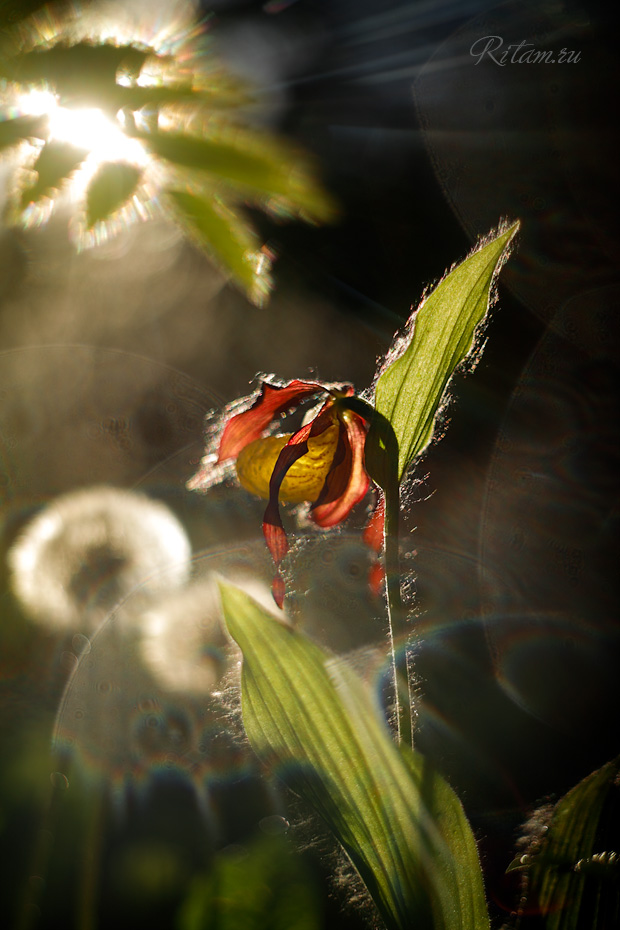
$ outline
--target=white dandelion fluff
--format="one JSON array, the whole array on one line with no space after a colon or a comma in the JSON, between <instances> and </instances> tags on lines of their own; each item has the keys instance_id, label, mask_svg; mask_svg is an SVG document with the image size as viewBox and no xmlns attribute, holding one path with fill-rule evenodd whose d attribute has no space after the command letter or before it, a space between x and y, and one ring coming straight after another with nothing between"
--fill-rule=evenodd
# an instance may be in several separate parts
<instances>
[{"instance_id":1,"label":"white dandelion fluff","mask_svg":"<svg viewBox=\"0 0 620 930\"><path fill-rule=\"evenodd\" d=\"M146 608L143 612L140 627L140 649L143 663L163 691L197 695L208 695L220 690L223 677L240 658L240 652L228 634L222 612L217 581L222 575L212 574L204 578ZM282 620L283 614L274 604L269 587L255 579L235 575L227 581L241 587L271 613Z\"/></svg>"},{"instance_id":2,"label":"white dandelion fluff","mask_svg":"<svg viewBox=\"0 0 620 930\"><path fill-rule=\"evenodd\" d=\"M36 621L55 629L92 632L118 602L140 585L140 597L147 599L160 596L185 584L190 574L191 550L186 533L177 519L165 505L134 492L106 487L95 487L74 492L58 497L29 522L13 546L8 557L13 590L24 610Z\"/></svg>"},{"instance_id":3,"label":"white dandelion fluff","mask_svg":"<svg viewBox=\"0 0 620 930\"><path fill-rule=\"evenodd\" d=\"M215 690L229 660L231 649L231 641L225 631L216 587L212 581L199 581L158 601L143 612L140 624L141 631L140 650L143 663L164 691L207 695Z\"/></svg>"}]
</instances>

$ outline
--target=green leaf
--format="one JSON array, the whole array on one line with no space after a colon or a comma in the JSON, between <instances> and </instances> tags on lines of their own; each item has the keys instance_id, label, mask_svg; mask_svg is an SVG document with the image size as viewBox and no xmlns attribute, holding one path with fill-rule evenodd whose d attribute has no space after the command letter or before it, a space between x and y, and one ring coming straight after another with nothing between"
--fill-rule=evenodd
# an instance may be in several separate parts
<instances>
[{"instance_id":1,"label":"green leaf","mask_svg":"<svg viewBox=\"0 0 620 930\"><path fill-rule=\"evenodd\" d=\"M460 800L447 782L421 753L403 745L401 752L419 791L424 809L443 841L439 846L437 867L446 874L442 904L444 914L448 915L442 924L436 925L471 930L490 926L477 847L472 830Z\"/></svg>"},{"instance_id":2,"label":"green leaf","mask_svg":"<svg viewBox=\"0 0 620 930\"><path fill-rule=\"evenodd\" d=\"M152 50L139 48L132 45L115 45L111 43L95 43L84 41L73 44L58 43L46 49L38 49L18 55L5 62L5 68L10 70L11 79L19 83L34 84L44 83L54 88L63 103L77 103L95 106L115 113L119 106L118 98L119 86L116 82L117 75L121 70L137 78L145 61L154 54Z\"/></svg>"},{"instance_id":3,"label":"green leaf","mask_svg":"<svg viewBox=\"0 0 620 930\"><path fill-rule=\"evenodd\" d=\"M96 223L107 219L118 209L126 203L136 190L142 174L141 170L125 162L105 162L99 169L91 181L86 194L86 218L87 228L91 229Z\"/></svg>"},{"instance_id":4,"label":"green leaf","mask_svg":"<svg viewBox=\"0 0 620 930\"><path fill-rule=\"evenodd\" d=\"M170 189L166 192L178 217L189 232L202 248L211 253L215 259L227 271L232 274L237 282L255 303L261 304L268 294L271 286L270 263L266 256L261 262L257 241L243 215L236 209L214 194L210 199L183 191Z\"/></svg>"},{"instance_id":5,"label":"green leaf","mask_svg":"<svg viewBox=\"0 0 620 930\"><path fill-rule=\"evenodd\" d=\"M66 142L54 141L47 143L41 151L33 167L39 176L33 185L23 190L21 196L21 206L24 208L61 187L63 183L84 160L88 153L87 149L78 147Z\"/></svg>"},{"instance_id":6,"label":"green leaf","mask_svg":"<svg viewBox=\"0 0 620 930\"><path fill-rule=\"evenodd\" d=\"M409 466L428 444L432 437L436 415L441 404L449 381L457 367L473 349L476 329L487 313L493 281L507 253L508 246L520 225L516 223L479 248L449 273L423 302L410 320L404 351L388 364L377 381L375 407L392 425L399 444L398 476L401 481ZM368 453L372 459L374 447L381 443L371 426L367 444Z\"/></svg>"},{"instance_id":7,"label":"green leaf","mask_svg":"<svg viewBox=\"0 0 620 930\"><path fill-rule=\"evenodd\" d=\"M526 907L534 906L541 915L541 926L548 930L604 930L608 927L620 926L620 889L617 851L607 852L607 841L618 843L618 817L619 813L618 778L620 774L620 760L616 759L585 778L556 804L546 827L527 852L512 863L509 870L520 869L525 873Z\"/></svg>"},{"instance_id":8,"label":"green leaf","mask_svg":"<svg viewBox=\"0 0 620 930\"><path fill-rule=\"evenodd\" d=\"M47 123L47 118L39 116L23 116L12 119L4 120L0 120L0 153L25 140L33 137L42 139L46 137Z\"/></svg>"},{"instance_id":9,"label":"green leaf","mask_svg":"<svg viewBox=\"0 0 620 930\"><path fill-rule=\"evenodd\" d=\"M275 620L243 592L228 586L221 586L222 602L228 629L243 651L242 706L245 730L256 753L311 804L327 822L355 865L389 929L432 928L439 930L481 930L489 927L480 868L474 841L457 796L418 752L404 761L364 687L346 666L328 655L291 628Z\"/></svg>"},{"instance_id":10,"label":"green leaf","mask_svg":"<svg viewBox=\"0 0 620 930\"><path fill-rule=\"evenodd\" d=\"M59 43L47 49L38 49L9 58L5 63L5 76L18 83L51 86L58 95L63 105L88 105L100 108L112 115L124 107L133 110L149 107L191 104L201 107L213 107L221 96L229 105L242 99L241 91L233 92L232 83L212 80L208 87L194 86L194 78L189 80L165 74L166 69L170 70L173 59L156 54L152 49L142 49L132 45L117 46L111 43L80 42L72 45ZM147 59L162 72L160 77L156 75L151 85L135 83ZM121 75L125 80L121 83L117 82Z\"/></svg>"},{"instance_id":11,"label":"green leaf","mask_svg":"<svg viewBox=\"0 0 620 930\"><path fill-rule=\"evenodd\" d=\"M147 107L155 108L191 104L195 107L215 107L224 95L215 90L206 90L195 87L191 84L175 83L171 84L135 85L116 85L115 98L118 104L118 109L127 108L134 111ZM235 102L231 93L221 101L225 106L232 106Z\"/></svg>"},{"instance_id":12,"label":"green leaf","mask_svg":"<svg viewBox=\"0 0 620 930\"><path fill-rule=\"evenodd\" d=\"M179 914L178 930L319 930L321 924L316 889L300 858L282 837L260 837L244 847L237 845L217 856L205 878L195 880Z\"/></svg>"},{"instance_id":13,"label":"green leaf","mask_svg":"<svg viewBox=\"0 0 620 930\"><path fill-rule=\"evenodd\" d=\"M207 174L212 178L224 182L243 196L256 198L270 206L282 208L316 221L330 220L335 212L332 202L301 161L299 155L286 146L252 133L239 130L218 137L214 135L201 137L172 132L138 132L134 133L152 153L180 167ZM275 203L268 203L271 197Z\"/></svg>"}]
</instances>

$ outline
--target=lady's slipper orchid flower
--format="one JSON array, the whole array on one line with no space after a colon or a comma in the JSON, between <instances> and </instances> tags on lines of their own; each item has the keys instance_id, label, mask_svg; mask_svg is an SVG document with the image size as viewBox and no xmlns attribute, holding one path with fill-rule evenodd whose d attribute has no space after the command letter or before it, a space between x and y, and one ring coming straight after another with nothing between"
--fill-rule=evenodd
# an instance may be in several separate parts
<instances>
[{"instance_id":1,"label":"lady's slipper orchid flower","mask_svg":"<svg viewBox=\"0 0 620 930\"><path fill-rule=\"evenodd\" d=\"M245 410L228 418L220 437L216 455L206 455L201 468L187 486L191 489L205 489L220 479L218 467L234 459L238 481L248 491L268 501L263 520L263 533L277 570L273 585L273 594L278 605L283 606L284 584L278 568L288 550L288 540L282 524L279 507L280 502L310 503L310 517L318 527L329 528L341 523L368 491L370 482L364 463L364 447L369 423L345 402L354 395L353 386L346 384L333 384L296 380L281 385L263 380L258 394L244 399L234 406L244 406ZM268 430L285 414L311 398L323 398L323 403L312 418L293 433L268 434Z\"/></svg>"}]
</instances>

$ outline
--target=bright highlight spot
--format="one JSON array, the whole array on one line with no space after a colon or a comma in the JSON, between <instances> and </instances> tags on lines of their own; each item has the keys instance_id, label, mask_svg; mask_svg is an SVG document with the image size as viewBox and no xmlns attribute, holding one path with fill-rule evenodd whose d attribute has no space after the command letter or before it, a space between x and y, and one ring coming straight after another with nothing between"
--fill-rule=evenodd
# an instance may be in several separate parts
<instances>
[{"instance_id":1,"label":"bright highlight spot","mask_svg":"<svg viewBox=\"0 0 620 930\"><path fill-rule=\"evenodd\" d=\"M113 121L99 109L93 108L72 109L60 106L56 95L49 91L35 90L19 98L18 106L22 114L36 116L47 116L49 121L49 139L69 143L77 147L86 149L89 153L88 160L90 166L95 167L106 161L123 161L139 166L144 166L149 158L139 140L128 137L122 130L120 120Z\"/></svg>"}]
</instances>

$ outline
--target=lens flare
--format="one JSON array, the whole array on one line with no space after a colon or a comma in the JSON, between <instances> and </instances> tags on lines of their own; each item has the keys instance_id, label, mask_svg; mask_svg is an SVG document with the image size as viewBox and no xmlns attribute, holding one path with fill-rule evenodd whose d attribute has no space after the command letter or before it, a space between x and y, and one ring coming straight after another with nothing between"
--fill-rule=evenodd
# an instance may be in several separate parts
<instances>
[{"instance_id":1,"label":"lens flare","mask_svg":"<svg viewBox=\"0 0 620 930\"><path fill-rule=\"evenodd\" d=\"M47 116L49 129L49 141L66 142L89 151L87 160L92 171L104 161L124 161L142 167L148 163L148 156L140 142L127 136L123 130L123 114L119 111L115 120L111 119L99 108L70 108L61 106L57 96L49 90L34 89L18 97L17 108L22 115L39 116Z\"/></svg>"}]
</instances>

